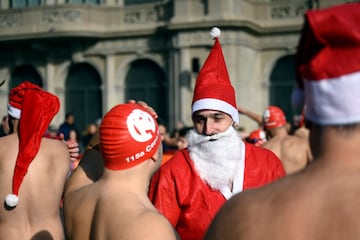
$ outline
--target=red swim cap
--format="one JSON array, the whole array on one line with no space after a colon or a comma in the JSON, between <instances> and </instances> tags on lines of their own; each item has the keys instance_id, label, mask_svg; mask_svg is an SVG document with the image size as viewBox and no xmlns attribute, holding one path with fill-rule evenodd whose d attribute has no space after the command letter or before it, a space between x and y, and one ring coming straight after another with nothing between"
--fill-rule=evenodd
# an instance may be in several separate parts
<instances>
[{"instance_id":1,"label":"red swim cap","mask_svg":"<svg viewBox=\"0 0 360 240\"><path fill-rule=\"evenodd\" d=\"M257 146L261 146L263 144L267 141L265 132L261 129L257 129L253 131L252 131L246 139L246 141L253 144Z\"/></svg>"},{"instance_id":2,"label":"red swim cap","mask_svg":"<svg viewBox=\"0 0 360 240\"><path fill-rule=\"evenodd\" d=\"M286 119L283 111L279 108L275 106L269 106L265 111L263 117L263 123L265 128L267 129L271 129L284 126L285 124L286 126Z\"/></svg>"},{"instance_id":3,"label":"red swim cap","mask_svg":"<svg viewBox=\"0 0 360 240\"><path fill-rule=\"evenodd\" d=\"M121 104L114 107L104 116L100 126L100 146L102 154L104 158L104 164L107 169L116 170L126 169L137 165L152 157L157 150L161 142L157 123L156 121L145 108L137 104L131 103Z\"/></svg>"},{"instance_id":4,"label":"red swim cap","mask_svg":"<svg viewBox=\"0 0 360 240\"><path fill-rule=\"evenodd\" d=\"M266 141L266 136L265 132L261 129L258 129L253 131L249 134L248 138L251 140L261 140Z\"/></svg>"}]
</instances>

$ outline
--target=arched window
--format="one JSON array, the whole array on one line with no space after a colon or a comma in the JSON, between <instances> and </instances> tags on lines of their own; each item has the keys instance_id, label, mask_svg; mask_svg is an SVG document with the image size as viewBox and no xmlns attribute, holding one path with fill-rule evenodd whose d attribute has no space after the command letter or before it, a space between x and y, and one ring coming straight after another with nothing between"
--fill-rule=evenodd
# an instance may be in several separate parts
<instances>
[{"instance_id":1,"label":"arched window","mask_svg":"<svg viewBox=\"0 0 360 240\"><path fill-rule=\"evenodd\" d=\"M102 93L100 88L101 86L101 80L100 76L96 70L90 65L86 63L72 65L70 69L66 81L66 87L65 94L66 98L65 105L66 112L74 113L77 127L80 132L84 131L86 127L89 123L93 123L102 117Z\"/></svg>"},{"instance_id":2,"label":"arched window","mask_svg":"<svg viewBox=\"0 0 360 240\"><path fill-rule=\"evenodd\" d=\"M137 60L131 63L129 70L126 76L125 83L125 97L128 101L128 99L142 100L151 106L157 111L158 115L163 121L168 122L168 100L167 81L162 69L154 62L149 60L141 59L143 60Z\"/></svg>"},{"instance_id":3,"label":"arched window","mask_svg":"<svg viewBox=\"0 0 360 240\"><path fill-rule=\"evenodd\" d=\"M295 87L296 83L295 76L295 59L294 55L289 55L281 58L277 61L271 73L270 78L270 104L280 107L285 113L288 122L292 122L293 116L295 114L291 106L291 98L292 92Z\"/></svg>"},{"instance_id":4,"label":"arched window","mask_svg":"<svg viewBox=\"0 0 360 240\"><path fill-rule=\"evenodd\" d=\"M17 8L33 6L40 6L41 4L41 0L13 0L9 3L11 4L11 8Z\"/></svg>"},{"instance_id":5,"label":"arched window","mask_svg":"<svg viewBox=\"0 0 360 240\"><path fill-rule=\"evenodd\" d=\"M28 81L33 83L41 87L42 89L43 85L43 82L40 75L34 67L26 64L15 68L11 75L11 80L9 84L9 90L17 86L21 83L25 81Z\"/></svg>"}]
</instances>

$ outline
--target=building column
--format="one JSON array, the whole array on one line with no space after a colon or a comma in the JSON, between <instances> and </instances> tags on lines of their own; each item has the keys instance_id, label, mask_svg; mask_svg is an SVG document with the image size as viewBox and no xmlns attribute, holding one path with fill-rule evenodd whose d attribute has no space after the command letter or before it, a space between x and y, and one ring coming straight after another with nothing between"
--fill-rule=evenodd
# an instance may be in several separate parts
<instances>
[{"instance_id":1,"label":"building column","mask_svg":"<svg viewBox=\"0 0 360 240\"><path fill-rule=\"evenodd\" d=\"M55 69L54 65L49 62L46 63L45 76L45 81L43 82L46 88L46 90L52 93L55 93Z\"/></svg>"},{"instance_id":2,"label":"building column","mask_svg":"<svg viewBox=\"0 0 360 240\"><path fill-rule=\"evenodd\" d=\"M168 65L168 93L169 91L168 100L169 100L168 107L168 115L169 113L168 120L169 124L168 128L173 129L175 121L179 116L180 103L179 100L179 69L178 50L174 48L173 48L169 50Z\"/></svg>"},{"instance_id":3,"label":"building column","mask_svg":"<svg viewBox=\"0 0 360 240\"><path fill-rule=\"evenodd\" d=\"M9 9L10 7L10 0L3 0L1 1L0 2L0 9L3 9L1 10L5 9Z\"/></svg>"},{"instance_id":4,"label":"building column","mask_svg":"<svg viewBox=\"0 0 360 240\"><path fill-rule=\"evenodd\" d=\"M115 61L115 56L113 55L106 55L105 60L105 68L104 79L102 87L103 99L103 115L112 107L119 103L116 92L116 82Z\"/></svg>"},{"instance_id":5,"label":"building column","mask_svg":"<svg viewBox=\"0 0 360 240\"><path fill-rule=\"evenodd\" d=\"M105 0L99 4L102 4L100 5L111 6L119 6L123 7L124 5L124 0Z\"/></svg>"},{"instance_id":6,"label":"building column","mask_svg":"<svg viewBox=\"0 0 360 240\"><path fill-rule=\"evenodd\" d=\"M192 75L193 77L192 68L192 61L190 51L190 49L185 47L181 49L180 54L180 81L179 86L180 96L180 103L181 105L180 112L179 116L177 120L181 120L184 121L188 126L191 122L191 104L193 92L192 83Z\"/></svg>"}]
</instances>

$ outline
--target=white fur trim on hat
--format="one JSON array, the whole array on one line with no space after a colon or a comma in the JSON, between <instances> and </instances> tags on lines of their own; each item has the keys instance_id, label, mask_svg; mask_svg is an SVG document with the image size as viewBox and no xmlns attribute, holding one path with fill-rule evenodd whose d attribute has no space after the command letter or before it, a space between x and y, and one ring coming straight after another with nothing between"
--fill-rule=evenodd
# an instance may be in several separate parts
<instances>
[{"instance_id":1,"label":"white fur trim on hat","mask_svg":"<svg viewBox=\"0 0 360 240\"><path fill-rule=\"evenodd\" d=\"M9 103L8 106L8 114L13 117L17 119L20 119L21 114L21 110L12 106Z\"/></svg>"},{"instance_id":2,"label":"white fur trim on hat","mask_svg":"<svg viewBox=\"0 0 360 240\"><path fill-rule=\"evenodd\" d=\"M313 81L305 80L305 97L306 103L305 118L316 123L326 125L333 125L348 124L360 122L360 98L358 97L360 90L360 71L357 72L330 79L323 79L319 81Z\"/></svg>"},{"instance_id":3,"label":"white fur trim on hat","mask_svg":"<svg viewBox=\"0 0 360 240\"><path fill-rule=\"evenodd\" d=\"M192 105L192 113L193 113L200 110L205 110L205 109L209 110L213 110L225 112L231 116L233 121L239 124L239 117L238 110L230 104L224 101L216 99L209 98L205 98L195 101Z\"/></svg>"}]
</instances>

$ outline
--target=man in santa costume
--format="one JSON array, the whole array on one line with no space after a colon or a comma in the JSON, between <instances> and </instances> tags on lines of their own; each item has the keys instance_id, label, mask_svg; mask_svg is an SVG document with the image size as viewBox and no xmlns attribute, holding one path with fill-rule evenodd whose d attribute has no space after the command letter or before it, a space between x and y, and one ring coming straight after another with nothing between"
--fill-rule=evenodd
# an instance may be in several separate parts
<instances>
[{"instance_id":1,"label":"man in santa costume","mask_svg":"<svg viewBox=\"0 0 360 240\"><path fill-rule=\"evenodd\" d=\"M4 205L0 209L0 239L64 239L63 227L60 216L60 203L70 163L70 157L67 145L62 141L43 137L51 121L58 111L60 106L59 99L54 95L43 90L38 86L26 81L11 90L9 97L8 111L11 134L0 138L0 195L4 201Z\"/></svg>"},{"instance_id":2,"label":"man in santa costume","mask_svg":"<svg viewBox=\"0 0 360 240\"><path fill-rule=\"evenodd\" d=\"M360 84L360 3L349 3L318 10L309 10L305 15L305 22L297 54L298 63L297 68L304 82L305 104L305 123L310 132L310 144L315 159L304 170L283 178L276 182L259 189L247 191L236 195L223 206L207 233L206 240L249 239L255 240L270 239L300 239L314 240L327 239L341 239L354 240L360 238L360 180L360 146L360 100L359 96Z\"/></svg>"},{"instance_id":3,"label":"man in santa costume","mask_svg":"<svg viewBox=\"0 0 360 240\"><path fill-rule=\"evenodd\" d=\"M233 195L246 189L255 188L269 183L285 175L284 170L279 159L271 151L243 142L233 125L239 124L239 117L235 97L235 92L229 78L219 40L220 32L219 28L213 28L210 34L215 39L215 43L197 78L192 104L192 116L194 128L188 135L188 149L179 151L175 156L161 167L158 173L154 176L151 184L149 196L154 204L169 220L176 229L183 240L190 239L202 239L207 228L220 207Z\"/></svg>"}]
</instances>

